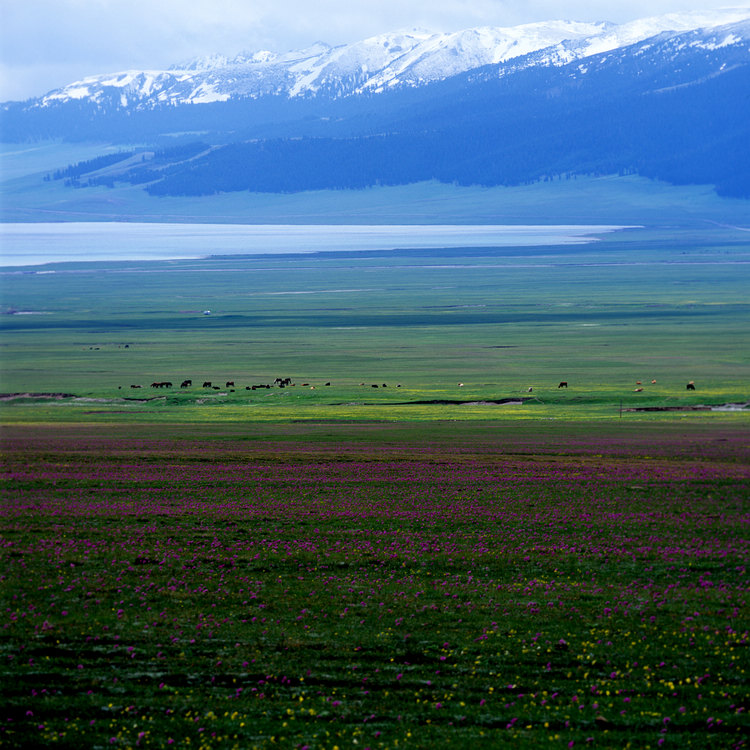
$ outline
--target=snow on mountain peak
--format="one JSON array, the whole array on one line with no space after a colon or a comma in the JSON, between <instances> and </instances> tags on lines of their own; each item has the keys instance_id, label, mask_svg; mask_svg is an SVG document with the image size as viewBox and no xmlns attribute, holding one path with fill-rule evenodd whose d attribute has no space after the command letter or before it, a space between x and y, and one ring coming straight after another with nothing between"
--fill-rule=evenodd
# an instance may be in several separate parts
<instances>
[{"instance_id":1,"label":"snow on mountain peak","mask_svg":"<svg viewBox=\"0 0 750 750\"><path fill-rule=\"evenodd\" d=\"M638 42L665 32L678 33L700 28L711 28L741 21L750 17L750 6L743 8L729 8L707 11L690 11L678 13L670 13L641 19L619 25L611 28L610 31L589 40L586 47L586 55L597 54Z\"/></svg>"},{"instance_id":2,"label":"snow on mountain peak","mask_svg":"<svg viewBox=\"0 0 750 750\"><path fill-rule=\"evenodd\" d=\"M163 103L221 101L233 96L261 97L266 95L311 96L324 93L336 97L365 92L375 93L400 86L417 86L488 65L498 65L519 58L521 67L540 64L558 65L640 42L656 35L716 28L750 19L750 6L666 14L617 25L604 22L593 23L557 20L506 27L481 27L452 32L436 32L418 28L381 34L350 44L332 47L320 41L304 49L280 53L264 50L242 53L232 58L219 54L201 57L162 71L131 71L88 77L51 92L40 100L41 106L72 100L115 101L121 106L151 107ZM729 44L730 35L711 44Z\"/></svg>"}]
</instances>

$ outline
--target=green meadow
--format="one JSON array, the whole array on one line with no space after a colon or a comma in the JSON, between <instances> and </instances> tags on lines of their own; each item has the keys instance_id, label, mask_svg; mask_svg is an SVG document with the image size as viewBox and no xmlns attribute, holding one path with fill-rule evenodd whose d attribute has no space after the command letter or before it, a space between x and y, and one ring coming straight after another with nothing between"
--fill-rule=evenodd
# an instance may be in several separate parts
<instances>
[{"instance_id":1,"label":"green meadow","mask_svg":"<svg viewBox=\"0 0 750 750\"><path fill-rule=\"evenodd\" d=\"M4 421L162 421L339 419L358 420L540 418L653 418L653 413L629 409L712 406L747 402L750 377L750 247L739 232L717 229L673 231L627 228L591 244L555 247L466 249L205 258L201 260L94 262L6 269L2 276L2 408ZM276 378L291 378L293 387L249 390L253 385L272 384ZM172 388L151 388L151 383L167 381Z\"/></svg>"}]
</instances>

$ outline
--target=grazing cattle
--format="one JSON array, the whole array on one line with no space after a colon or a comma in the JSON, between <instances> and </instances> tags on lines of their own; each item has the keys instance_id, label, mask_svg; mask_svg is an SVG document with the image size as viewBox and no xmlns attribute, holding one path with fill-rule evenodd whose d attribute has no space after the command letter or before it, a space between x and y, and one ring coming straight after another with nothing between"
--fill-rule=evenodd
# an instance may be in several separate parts
<instances>
[{"instance_id":1,"label":"grazing cattle","mask_svg":"<svg viewBox=\"0 0 750 750\"><path fill-rule=\"evenodd\" d=\"M387 384L383 383L382 386L384 388L388 387L387 386Z\"/></svg>"},{"instance_id":2,"label":"grazing cattle","mask_svg":"<svg viewBox=\"0 0 750 750\"><path fill-rule=\"evenodd\" d=\"M463 382L459 382L458 385L458 387L464 387L464 383Z\"/></svg>"},{"instance_id":3,"label":"grazing cattle","mask_svg":"<svg viewBox=\"0 0 750 750\"><path fill-rule=\"evenodd\" d=\"M210 381L204 381L202 387L205 388L212 388L212 382Z\"/></svg>"},{"instance_id":4,"label":"grazing cattle","mask_svg":"<svg viewBox=\"0 0 750 750\"><path fill-rule=\"evenodd\" d=\"M686 386L686 389L689 390L695 390L695 386L694 381L690 381Z\"/></svg>"},{"instance_id":5,"label":"grazing cattle","mask_svg":"<svg viewBox=\"0 0 750 750\"><path fill-rule=\"evenodd\" d=\"M180 387L182 388L186 388L192 386L192 381L191 379L187 379L182 382Z\"/></svg>"},{"instance_id":6,"label":"grazing cattle","mask_svg":"<svg viewBox=\"0 0 750 750\"><path fill-rule=\"evenodd\" d=\"M330 382L326 382L325 385L326 386L330 386L331 384Z\"/></svg>"},{"instance_id":7,"label":"grazing cattle","mask_svg":"<svg viewBox=\"0 0 750 750\"><path fill-rule=\"evenodd\" d=\"M568 388L568 384L567 381L561 381L558 386L558 388Z\"/></svg>"},{"instance_id":8,"label":"grazing cattle","mask_svg":"<svg viewBox=\"0 0 750 750\"><path fill-rule=\"evenodd\" d=\"M642 381L636 381L636 385L642 385Z\"/></svg>"},{"instance_id":9,"label":"grazing cattle","mask_svg":"<svg viewBox=\"0 0 750 750\"><path fill-rule=\"evenodd\" d=\"M634 392L642 392L644 388L640 387L635 389L634 388Z\"/></svg>"},{"instance_id":10,"label":"grazing cattle","mask_svg":"<svg viewBox=\"0 0 750 750\"><path fill-rule=\"evenodd\" d=\"M212 386L213 390L217 390L216 391L220 390L220 387L218 386Z\"/></svg>"},{"instance_id":11,"label":"grazing cattle","mask_svg":"<svg viewBox=\"0 0 750 750\"><path fill-rule=\"evenodd\" d=\"M373 388L377 388L380 387L376 384L372 384L371 387Z\"/></svg>"},{"instance_id":12,"label":"grazing cattle","mask_svg":"<svg viewBox=\"0 0 750 750\"><path fill-rule=\"evenodd\" d=\"M527 391L528 393L532 393L533 391L533 387L528 387Z\"/></svg>"},{"instance_id":13,"label":"grazing cattle","mask_svg":"<svg viewBox=\"0 0 750 750\"><path fill-rule=\"evenodd\" d=\"M225 386L227 388L232 387L235 385L234 381L226 381Z\"/></svg>"},{"instance_id":14,"label":"grazing cattle","mask_svg":"<svg viewBox=\"0 0 750 750\"><path fill-rule=\"evenodd\" d=\"M133 384L132 385L131 383L130 388L135 389L141 388L141 385Z\"/></svg>"},{"instance_id":15,"label":"grazing cattle","mask_svg":"<svg viewBox=\"0 0 750 750\"><path fill-rule=\"evenodd\" d=\"M652 379L651 384L656 384L657 380L656 382L656 379Z\"/></svg>"}]
</instances>

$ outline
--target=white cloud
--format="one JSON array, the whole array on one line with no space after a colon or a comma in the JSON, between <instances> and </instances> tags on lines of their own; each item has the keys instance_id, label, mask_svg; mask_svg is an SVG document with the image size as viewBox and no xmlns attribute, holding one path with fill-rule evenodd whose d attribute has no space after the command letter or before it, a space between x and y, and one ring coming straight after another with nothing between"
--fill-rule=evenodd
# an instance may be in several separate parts
<instances>
[{"instance_id":1,"label":"white cloud","mask_svg":"<svg viewBox=\"0 0 750 750\"><path fill-rule=\"evenodd\" d=\"M599 0L408 0L371 0L367 3L348 0L137 0L0 0L0 101L38 95L82 76L131 68L161 68L192 57L217 52L228 54L265 48L280 51L306 46L319 40L337 45L399 28L423 27L439 30L455 30L480 25L504 26L553 19L625 21L662 13L724 6L728 0L610 0L605 5ZM749 0L739 0L733 5L744 5Z\"/></svg>"}]
</instances>

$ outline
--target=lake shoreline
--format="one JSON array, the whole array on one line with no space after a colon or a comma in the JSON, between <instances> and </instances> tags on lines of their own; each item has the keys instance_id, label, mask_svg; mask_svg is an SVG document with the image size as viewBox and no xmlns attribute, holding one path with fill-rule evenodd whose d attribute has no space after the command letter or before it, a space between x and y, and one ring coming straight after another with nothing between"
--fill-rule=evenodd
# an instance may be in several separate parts
<instances>
[{"instance_id":1,"label":"lake shoreline","mask_svg":"<svg viewBox=\"0 0 750 750\"><path fill-rule=\"evenodd\" d=\"M401 250L428 250L433 248L494 247L532 247L588 244L597 241L598 236L637 227L618 225L470 225L448 224L439 225L275 224L182 224L107 222L98 223L73 222L69 223L0 223L0 267L5 269L67 262L147 261L187 260L246 255L278 255Z\"/></svg>"}]
</instances>

